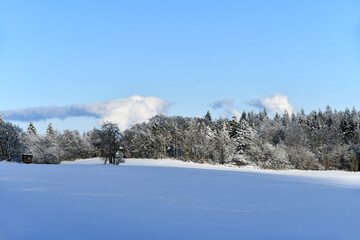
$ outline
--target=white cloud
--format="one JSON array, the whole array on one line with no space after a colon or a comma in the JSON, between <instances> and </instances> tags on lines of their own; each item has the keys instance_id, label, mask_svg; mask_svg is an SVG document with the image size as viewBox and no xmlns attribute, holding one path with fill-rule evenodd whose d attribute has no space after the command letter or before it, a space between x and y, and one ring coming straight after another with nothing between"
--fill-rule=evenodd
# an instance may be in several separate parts
<instances>
[{"instance_id":1,"label":"white cloud","mask_svg":"<svg viewBox=\"0 0 360 240\"><path fill-rule=\"evenodd\" d=\"M100 124L105 121L117 123L120 129L124 130L133 124L145 121L158 114L165 114L170 106L170 103L164 100L154 97L146 97L135 95L128 98L121 98L108 101L58 107L39 107L1 111L0 114L7 120L22 121L20 122L38 121L53 118L57 118L64 119L69 117L90 116L97 118L97 122Z\"/></svg>"},{"instance_id":2,"label":"white cloud","mask_svg":"<svg viewBox=\"0 0 360 240\"><path fill-rule=\"evenodd\" d=\"M228 113L232 116L234 116L238 119L240 119L241 115L242 115L236 108L232 107L228 107L226 110L227 112Z\"/></svg>"},{"instance_id":3,"label":"white cloud","mask_svg":"<svg viewBox=\"0 0 360 240\"><path fill-rule=\"evenodd\" d=\"M233 99L224 99L216 101L212 104L212 106L215 110L219 108L223 108L225 106L230 107L228 106L233 106Z\"/></svg>"},{"instance_id":4,"label":"white cloud","mask_svg":"<svg viewBox=\"0 0 360 240\"><path fill-rule=\"evenodd\" d=\"M286 111L291 114L291 113L295 112L295 110L293 106L289 103L288 98L288 97L279 93L276 93L272 95L262 99L254 100L249 103L249 105L254 106L260 108L260 109L265 108L272 114L276 114L277 113L282 114Z\"/></svg>"},{"instance_id":5,"label":"white cloud","mask_svg":"<svg viewBox=\"0 0 360 240\"><path fill-rule=\"evenodd\" d=\"M229 99L224 99L216 101L212 104L213 109L216 110L220 108L225 108L226 114L223 114L222 117L227 117L227 114L232 115L230 116L235 116L239 119L241 115L241 113L235 108L233 103L233 99L227 98Z\"/></svg>"}]
</instances>

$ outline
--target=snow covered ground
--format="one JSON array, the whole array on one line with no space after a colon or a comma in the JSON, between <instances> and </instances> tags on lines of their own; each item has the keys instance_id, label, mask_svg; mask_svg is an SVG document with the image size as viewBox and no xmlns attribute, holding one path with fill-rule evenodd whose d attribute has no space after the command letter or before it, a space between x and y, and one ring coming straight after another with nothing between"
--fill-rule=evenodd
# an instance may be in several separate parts
<instances>
[{"instance_id":1,"label":"snow covered ground","mask_svg":"<svg viewBox=\"0 0 360 240\"><path fill-rule=\"evenodd\" d=\"M101 159L86 159L58 165L45 165L8 163L0 162L0 239L173 239L336 239L360 239L360 232L358 228L360 220L360 174L344 172L288 171L276 171L253 169L242 169L231 167L189 163L172 160L159 160L127 159L125 164L117 166L103 165Z\"/></svg>"},{"instance_id":2,"label":"snow covered ground","mask_svg":"<svg viewBox=\"0 0 360 240\"><path fill-rule=\"evenodd\" d=\"M125 163L121 165L134 166L151 166L174 167L187 168L206 169L211 170L234 171L243 172L260 173L278 175L282 175L295 176L302 177L302 181L309 182L314 182L338 186L356 188L360 188L360 172L331 171L312 171L290 170L268 170L256 168L249 166L241 167L241 168L229 165L225 166L224 165L220 165L202 164L190 162L184 162L179 160L169 159L126 159ZM82 159L70 162L62 162L62 164L103 164L104 160L97 158L91 159ZM300 181L299 177L296 181Z\"/></svg>"}]
</instances>

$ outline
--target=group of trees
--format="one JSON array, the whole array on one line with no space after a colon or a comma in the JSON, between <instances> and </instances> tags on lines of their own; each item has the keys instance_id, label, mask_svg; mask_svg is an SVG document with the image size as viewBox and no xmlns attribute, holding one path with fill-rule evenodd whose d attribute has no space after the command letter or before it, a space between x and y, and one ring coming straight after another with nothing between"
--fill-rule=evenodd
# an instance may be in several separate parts
<instances>
[{"instance_id":1,"label":"group of trees","mask_svg":"<svg viewBox=\"0 0 360 240\"><path fill-rule=\"evenodd\" d=\"M10 123L4 121L4 120L0 115L0 160L4 160L9 161L15 159L16 159L18 153L22 151L23 149L23 145L21 140L22 136L22 130L18 127Z\"/></svg>"},{"instance_id":2,"label":"group of trees","mask_svg":"<svg viewBox=\"0 0 360 240\"><path fill-rule=\"evenodd\" d=\"M296 114L290 114L286 112L282 115L277 114L271 119L265 110L258 113L250 112L243 112L239 118L212 120L209 112L202 118L186 118L177 116L171 117L160 115L154 117L147 123L135 124L123 133L122 144L124 156L128 158L173 158L202 163L206 162L211 163L241 165L255 165L262 168L283 169L287 168L300 169L339 169L353 171L360 171L360 113L355 110L334 111L328 106L325 111L313 111L306 115L303 110Z\"/></svg>"},{"instance_id":3,"label":"group of trees","mask_svg":"<svg viewBox=\"0 0 360 240\"><path fill-rule=\"evenodd\" d=\"M45 134L38 134L32 122L31 121L23 138L24 149L28 153L33 154L33 161L37 163L60 163L61 160L67 161L72 160L83 157L85 158L90 156L95 153L89 141L88 142L89 136L85 134L81 136L79 132L70 130L65 130L61 133L56 131L53 127L51 123L49 124Z\"/></svg>"},{"instance_id":4,"label":"group of trees","mask_svg":"<svg viewBox=\"0 0 360 240\"><path fill-rule=\"evenodd\" d=\"M101 156L111 164L118 163L118 156L122 155L127 158L171 158L202 163L242 165L255 165L262 168L283 169L287 168L300 169L339 169L353 171L360 171L360 113L356 109L341 111L334 111L328 106L325 111L313 111L306 115L303 111L290 114L286 112L282 115L277 114L271 118L265 110L258 113L250 112L243 112L239 118L212 120L209 112L202 118L190 118L178 116L171 116L158 115L152 118L146 123L135 124L130 128L121 133L116 124L104 123L100 129L95 129L81 134L77 131L66 130L61 133L55 130L50 123L45 134L38 134L32 122L25 133L18 127L0 118L0 160L15 160L20 153L26 152L33 154L33 161L39 163L58 163L62 161Z\"/></svg>"},{"instance_id":5,"label":"group of trees","mask_svg":"<svg viewBox=\"0 0 360 240\"><path fill-rule=\"evenodd\" d=\"M77 130L65 130L61 133L55 130L50 122L45 135L38 135L36 129L31 121L23 139L25 150L33 155L33 161L37 163L60 163L60 161L71 161L80 158L101 157L105 159L105 165L107 161L111 164L118 164L119 162L117 155L120 149L120 144L121 134L116 124L108 123L104 123L101 128L92 130L81 135Z\"/></svg>"},{"instance_id":6,"label":"group of trees","mask_svg":"<svg viewBox=\"0 0 360 240\"><path fill-rule=\"evenodd\" d=\"M118 155L121 150L120 144L120 140L122 136L117 125L112 123L107 122L102 125L101 129L95 129L87 134L90 138L90 142L95 150L100 150L100 154L105 160L105 165L109 160L109 164L119 164L121 160L122 156Z\"/></svg>"},{"instance_id":7,"label":"group of trees","mask_svg":"<svg viewBox=\"0 0 360 240\"><path fill-rule=\"evenodd\" d=\"M117 157L120 147L120 142L121 134L116 124L109 123L104 123L101 129L95 129L81 135L77 130L65 130L61 133L55 130L50 122L47 128L46 134L38 134L34 125L31 121L26 132L11 123L5 122L0 116L0 160L11 161L21 161L21 154L26 153L33 154L33 163L56 164L65 161L71 161L79 158L102 157L111 164L116 164L120 162Z\"/></svg>"}]
</instances>

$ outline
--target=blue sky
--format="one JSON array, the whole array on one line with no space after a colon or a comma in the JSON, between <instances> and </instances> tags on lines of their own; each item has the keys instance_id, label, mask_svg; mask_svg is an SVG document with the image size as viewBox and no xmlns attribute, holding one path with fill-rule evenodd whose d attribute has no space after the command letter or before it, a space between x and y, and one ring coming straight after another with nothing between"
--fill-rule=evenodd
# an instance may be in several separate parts
<instances>
[{"instance_id":1,"label":"blue sky","mask_svg":"<svg viewBox=\"0 0 360 240\"><path fill-rule=\"evenodd\" d=\"M168 115L196 116L204 115L208 109L217 118L227 112L223 108L213 109L211 104L224 98L233 100L232 108L239 110L258 110L248 105L250 101L262 99L277 93L287 97L290 104L298 111L303 107L307 112L329 105L340 110L355 105L359 111L360 67L360 1L341 0L266 1L55 1L0 1L0 111L33 108L41 106L65 106L129 98L134 95L152 96L169 102ZM64 119L45 119L35 124L41 132L50 120L58 130L70 129L88 130L97 125L94 117L84 116ZM28 125L27 121L14 121L24 128Z\"/></svg>"}]
</instances>

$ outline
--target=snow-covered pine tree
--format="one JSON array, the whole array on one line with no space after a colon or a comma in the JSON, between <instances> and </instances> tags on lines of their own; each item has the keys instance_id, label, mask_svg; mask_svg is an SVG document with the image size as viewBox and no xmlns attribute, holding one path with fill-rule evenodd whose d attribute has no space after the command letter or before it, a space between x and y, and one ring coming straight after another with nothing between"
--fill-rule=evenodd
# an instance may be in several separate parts
<instances>
[{"instance_id":1,"label":"snow-covered pine tree","mask_svg":"<svg viewBox=\"0 0 360 240\"><path fill-rule=\"evenodd\" d=\"M306 119L307 117L303 108L300 110L301 111L297 113L297 120L300 125L303 126L306 124Z\"/></svg>"},{"instance_id":2,"label":"snow-covered pine tree","mask_svg":"<svg viewBox=\"0 0 360 240\"><path fill-rule=\"evenodd\" d=\"M261 122L266 121L268 120L268 116L266 108L264 108L263 111L262 110L259 114L259 119Z\"/></svg>"},{"instance_id":3,"label":"snow-covered pine tree","mask_svg":"<svg viewBox=\"0 0 360 240\"><path fill-rule=\"evenodd\" d=\"M355 133L355 124L353 120L354 120L348 108L346 108L340 124L341 131L342 131L345 142L346 143L348 144L352 142L352 138L354 137Z\"/></svg>"},{"instance_id":4,"label":"snow-covered pine tree","mask_svg":"<svg viewBox=\"0 0 360 240\"><path fill-rule=\"evenodd\" d=\"M216 150L217 149L215 158L218 163L222 164L229 163L234 152L234 148L233 141L231 141L229 134L228 129L225 122L223 122L219 127L218 125L217 133L215 137L216 146Z\"/></svg>"},{"instance_id":5,"label":"snow-covered pine tree","mask_svg":"<svg viewBox=\"0 0 360 240\"><path fill-rule=\"evenodd\" d=\"M56 163L60 163L61 159L59 157L63 155L59 146L57 137L57 133L54 129L51 122L49 124L46 131L46 135L44 136L39 136L36 140L37 143L38 141L38 148L34 151L34 155L33 159L34 159L40 163L49 163L53 164Z\"/></svg>"},{"instance_id":6,"label":"snow-covered pine tree","mask_svg":"<svg viewBox=\"0 0 360 240\"><path fill-rule=\"evenodd\" d=\"M355 107L356 106L354 106L351 112L352 120L354 124L355 130L358 130L359 128L360 121L358 112L357 111Z\"/></svg>"},{"instance_id":7,"label":"snow-covered pine tree","mask_svg":"<svg viewBox=\"0 0 360 240\"><path fill-rule=\"evenodd\" d=\"M230 138L235 138L236 134L237 134L237 130L239 126L239 123L236 117L237 116L233 116L231 121L229 123L229 134Z\"/></svg>"},{"instance_id":8,"label":"snow-covered pine tree","mask_svg":"<svg viewBox=\"0 0 360 240\"><path fill-rule=\"evenodd\" d=\"M247 115L245 111L243 111L241 115L240 120L246 120L247 119Z\"/></svg>"},{"instance_id":9,"label":"snow-covered pine tree","mask_svg":"<svg viewBox=\"0 0 360 240\"><path fill-rule=\"evenodd\" d=\"M37 130L32 121L29 123L29 125L27 129L27 134L30 135L37 135Z\"/></svg>"},{"instance_id":10,"label":"snow-covered pine tree","mask_svg":"<svg viewBox=\"0 0 360 240\"><path fill-rule=\"evenodd\" d=\"M51 136L52 137L56 136L56 132L53 127L52 123L50 122L47 128L46 133L47 136Z\"/></svg>"},{"instance_id":11,"label":"snow-covered pine tree","mask_svg":"<svg viewBox=\"0 0 360 240\"><path fill-rule=\"evenodd\" d=\"M279 113L276 112L275 116L274 117L274 121L280 123L281 122L281 118Z\"/></svg>"},{"instance_id":12,"label":"snow-covered pine tree","mask_svg":"<svg viewBox=\"0 0 360 240\"><path fill-rule=\"evenodd\" d=\"M23 147L23 145L21 139L22 129L21 129L17 126L3 120L3 118L0 118L0 161L4 160L9 161L14 160L18 154L22 151Z\"/></svg>"},{"instance_id":13,"label":"snow-covered pine tree","mask_svg":"<svg viewBox=\"0 0 360 240\"><path fill-rule=\"evenodd\" d=\"M283 115L282 118L282 124L285 128L286 127L290 126L291 122L291 120L289 114L287 110L285 110Z\"/></svg>"},{"instance_id":14,"label":"snow-covered pine tree","mask_svg":"<svg viewBox=\"0 0 360 240\"><path fill-rule=\"evenodd\" d=\"M331 128L333 124L334 120L333 122L333 113L331 108L328 104L326 107L326 109L324 114L325 118L325 123L328 128Z\"/></svg>"},{"instance_id":15,"label":"snow-covered pine tree","mask_svg":"<svg viewBox=\"0 0 360 240\"><path fill-rule=\"evenodd\" d=\"M62 160L74 160L78 157L78 153L82 150L80 148L80 144L81 140L79 138L78 132L70 130L64 130L62 134L59 134L57 138L58 140L58 144L63 153L62 158Z\"/></svg>"},{"instance_id":16,"label":"snow-covered pine tree","mask_svg":"<svg viewBox=\"0 0 360 240\"><path fill-rule=\"evenodd\" d=\"M250 126L254 128L258 126L256 125L260 122L257 118L256 114L252 111L250 111L249 113L248 111L246 122L247 120L247 122Z\"/></svg>"},{"instance_id":17,"label":"snow-covered pine tree","mask_svg":"<svg viewBox=\"0 0 360 240\"><path fill-rule=\"evenodd\" d=\"M235 136L234 136L237 147L237 150L239 154L244 154L248 150L252 143L253 135L254 135L253 130L246 120L241 120L237 127Z\"/></svg>"},{"instance_id":18,"label":"snow-covered pine tree","mask_svg":"<svg viewBox=\"0 0 360 240\"><path fill-rule=\"evenodd\" d=\"M213 135L214 135L211 128L203 122L202 122L198 124L198 132L196 135L195 142L196 142L195 146L196 152L196 158L202 163L203 163L209 159L212 152L213 152L213 148L212 144L213 140Z\"/></svg>"},{"instance_id":19,"label":"snow-covered pine tree","mask_svg":"<svg viewBox=\"0 0 360 240\"><path fill-rule=\"evenodd\" d=\"M210 113L208 110L204 118L209 122L211 123L212 122L212 118Z\"/></svg>"},{"instance_id":20,"label":"snow-covered pine tree","mask_svg":"<svg viewBox=\"0 0 360 240\"><path fill-rule=\"evenodd\" d=\"M216 150L216 146L215 133L213 129L209 126L206 126L206 127L205 131L207 140L206 145L207 145L205 149L203 150L206 152L208 159L214 160L214 153Z\"/></svg>"}]
</instances>

